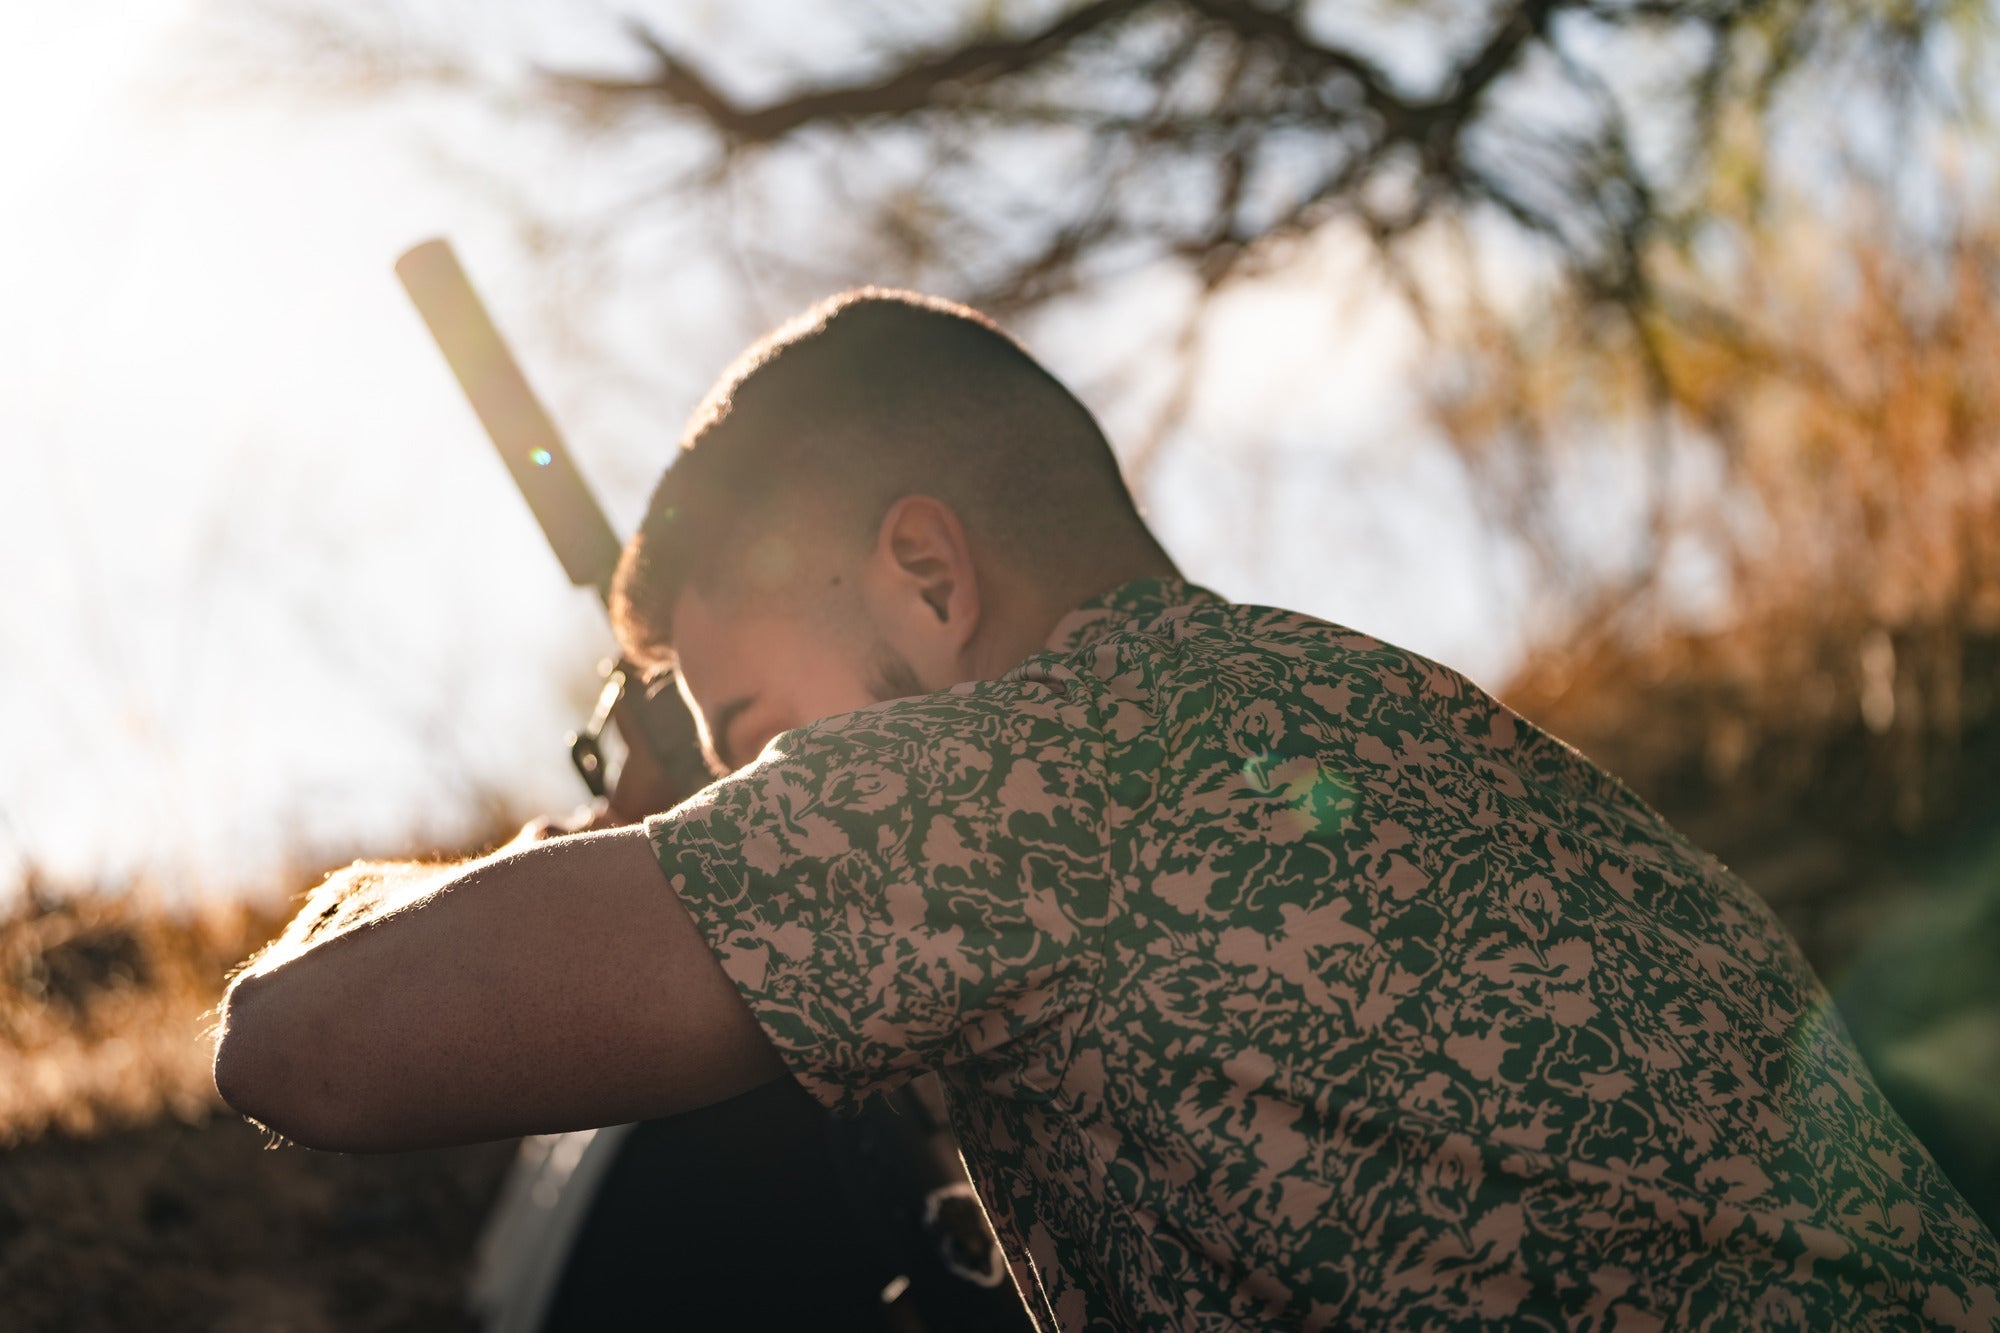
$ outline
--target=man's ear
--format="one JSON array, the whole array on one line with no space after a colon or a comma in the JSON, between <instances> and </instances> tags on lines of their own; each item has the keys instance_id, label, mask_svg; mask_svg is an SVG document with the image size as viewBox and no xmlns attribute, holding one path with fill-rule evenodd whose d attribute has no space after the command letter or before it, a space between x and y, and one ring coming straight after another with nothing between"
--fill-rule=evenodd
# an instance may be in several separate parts
<instances>
[{"instance_id":1,"label":"man's ear","mask_svg":"<svg viewBox=\"0 0 2000 1333\"><path fill-rule=\"evenodd\" d=\"M978 571L964 525L951 506L933 497L915 494L898 499L885 514L878 528L875 565L890 604L885 610L896 627L896 637L914 640L897 645L905 652L931 658L940 648L955 654L968 644L979 627L981 604Z\"/></svg>"}]
</instances>

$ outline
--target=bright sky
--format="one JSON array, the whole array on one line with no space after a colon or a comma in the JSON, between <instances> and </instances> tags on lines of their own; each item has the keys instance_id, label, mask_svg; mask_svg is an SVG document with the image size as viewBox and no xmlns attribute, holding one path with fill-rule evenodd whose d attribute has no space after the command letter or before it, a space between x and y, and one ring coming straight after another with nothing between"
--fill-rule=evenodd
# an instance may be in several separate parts
<instances>
[{"instance_id":1,"label":"bright sky","mask_svg":"<svg viewBox=\"0 0 2000 1333\"><path fill-rule=\"evenodd\" d=\"M547 277L517 260L504 190L438 168L440 144L481 145L513 184L578 202L603 193L590 168L441 93L308 107L272 89L196 93L177 64L195 0L101 0L10 15L0 52L0 478L0 558L12 573L0 619L0 894L30 861L62 880L144 876L166 895L298 888L292 866L458 836L494 804L522 814L579 798L559 740L584 711L607 637L587 596L566 586L390 273L397 253L431 234L450 234L618 522L629 523L695 394L743 336L736 324L689 307L686 356L612 411L593 397L593 375L541 321ZM1151 510L1187 572L1227 593L1326 614L1497 679L1516 647L1497 618L1457 478L1421 441L1408 396L1411 332L1371 291L1358 254L1329 243L1323 282L1278 284L1237 297L1211 324L1210 365L1186 433L1153 479ZM1089 397L1106 348L1103 308L1137 319L1175 293L1155 276L1027 329L1030 342ZM692 273L683 300L725 279ZM1116 436L1128 413L1101 401Z\"/></svg>"}]
</instances>

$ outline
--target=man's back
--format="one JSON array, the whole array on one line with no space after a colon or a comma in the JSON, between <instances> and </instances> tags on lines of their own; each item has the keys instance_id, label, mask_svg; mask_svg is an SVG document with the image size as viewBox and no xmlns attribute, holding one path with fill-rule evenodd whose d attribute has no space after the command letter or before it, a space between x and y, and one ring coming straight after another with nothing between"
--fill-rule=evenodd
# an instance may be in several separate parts
<instances>
[{"instance_id":1,"label":"man's back","mask_svg":"<svg viewBox=\"0 0 2000 1333\"><path fill-rule=\"evenodd\" d=\"M1990 1327L2000 1316L1994 1245L1883 1102L1798 951L1756 897L1603 773L1442 666L1294 613L1232 605L1172 579L1128 584L1062 622L1045 652L1001 680L849 714L783 738L763 763L660 827L659 851L684 892L713 874L724 841L751 873L689 909L801 1080L836 1104L919 1063L943 1068L969 1162L1034 1305L1059 1327L1654 1326L1863 1326L1912 1311L1944 1325Z\"/></svg>"}]
</instances>

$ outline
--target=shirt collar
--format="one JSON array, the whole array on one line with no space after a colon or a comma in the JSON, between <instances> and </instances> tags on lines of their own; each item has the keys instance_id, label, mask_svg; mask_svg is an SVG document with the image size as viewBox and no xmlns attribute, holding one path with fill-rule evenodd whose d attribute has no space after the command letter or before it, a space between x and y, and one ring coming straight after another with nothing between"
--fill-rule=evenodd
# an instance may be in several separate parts
<instances>
[{"instance_id":1,"label":"shirt collar","mask_svg":"<svg viewBox=\"0 0 2000 1333\"><path fill-rule=\"evenodd\" d=\"M1142 578L1121 584L1087 601L1063 617L1050 633L1045 650L1062 655L1074 654L1123 629L1159 619L1171 612L1201 603L1221 600L1215 593L1176 576Z\"/></svg>"}]
</instances>

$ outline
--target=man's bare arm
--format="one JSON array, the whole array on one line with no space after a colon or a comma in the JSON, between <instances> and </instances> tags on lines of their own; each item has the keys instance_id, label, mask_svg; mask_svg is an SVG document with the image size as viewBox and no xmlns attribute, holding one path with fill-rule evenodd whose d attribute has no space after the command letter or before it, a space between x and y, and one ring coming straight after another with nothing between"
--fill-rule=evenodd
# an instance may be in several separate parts
<instances>
[{"instance_id":1,"label":"man's bare arm","mask_svg":"<svg viewBox=\"0 0 2000 1333\"><path fill-rule=\"evenodd\" d=\"M232 985L224 1003L215 1067L218 1089L234 1108L309 1146L359 1151L393 1150L623 1122L708 1104L783 1074L783 1065L658 868L643 829L629 828L510 847L489 858L424 874L402 866L362 911L334 892L315 895L298 921Z\"/></svg>"},{"instance_id":2,"label":"man's bare arm","mask_svg":"<svg viewBox=\"0 0 2000 1333\"><path fill-rule=\"evenodd\" d=\"M446 863L357 861L334 872L307 896L305 903L283 932L250 961L244 971L267 970L283 957L293 955L311 945L385 915L432 888L442 880L467 869L471 862Z\"/></svg>"}]
</instances>

